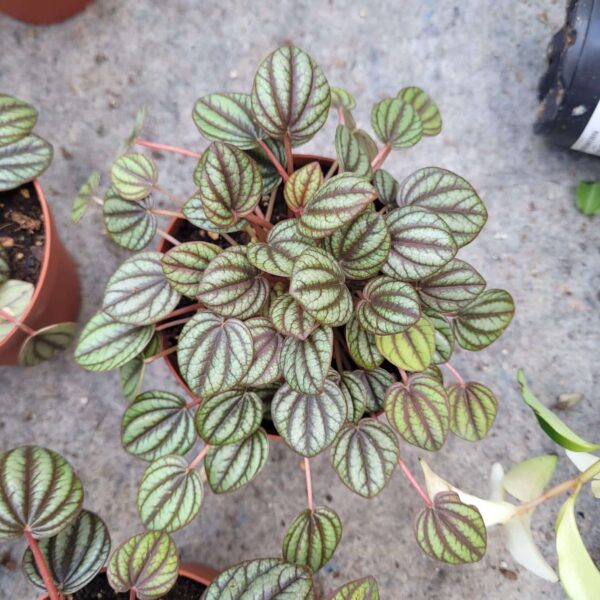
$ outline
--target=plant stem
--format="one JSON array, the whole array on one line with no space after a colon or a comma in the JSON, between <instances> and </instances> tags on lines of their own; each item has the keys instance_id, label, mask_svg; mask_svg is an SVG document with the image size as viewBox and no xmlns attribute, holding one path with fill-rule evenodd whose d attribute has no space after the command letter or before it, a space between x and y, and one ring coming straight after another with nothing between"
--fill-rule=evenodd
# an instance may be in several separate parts
<instances>
[{"instance_id":1,"label":"plant stem","mask_svg":"<svg viewBox=\"0 0 600 600\"><path fill-rule=\"evenodd\" d=\"M173 321L164 322L157 326L155 330L156 332L162 331L171 327L173 327L187 323L189 321L189 317L185 317L187 318L177 319Z\"/></svg>"},{"instance_id":2,"label":"plant stem","mask_svg":"<svg viewBox=\"0 0 600 600\"><path fill-rule=\"evenodd\" d=\"M328 181L333 175L338 168L339 164L338 160L334 160L331 166L326 174L324 178L324 182Z\"/></svg>"},{"instance_id":3,"label":"plant stem","mask_svg":"<svg viewBox=\"0 0 600 600\"><path fill-rule=\"evenodd\" d=\"M272 229L272 224L265 219L264 216L261 216L255 213L249 213L244 216L249 222L253 224L268 230Z\"/></svg>"},{"instance_id":4,"label":"plant stem","mask_svg":"<svg viewBox=\"0 0 600 600\"><path fill-rule=\"evenodd\" d=\"M267 156L271 161L281 176L284 182L286 182L288 178L288 174L281 164L269 148L265 142L261 139L257 139L257 141L260 146L264 151Z\"/></svg>"},{"instance_id":5,"label":"plant stem","mask_svg":"<svg viewBox=\"0 0 600 600\"><path fill-rule=\"evenodd\" d=\"M37 332L33 329L12 315L11 313L4 309L0 309L0 319L6 320L14 325L19 329L25 333L30 336L35 336Z\"/></svg>"},{"instance_id":6,"label":"plant stem","mask_svg":"<svg viewBox=\"0 0 600 600\"><path fill-rule=\"evenodd\" d=\"M185 219L185 215L182 212L169 210L167 209L152 208L147 210L148 212L156 215L174 217L174 218Z\"/></svg>"},{"instance_id":7,"label":"plant stem","mask_svg":"<svg viewBox=\"0 0 600 600\"><path fill-rule=\"evenodd\" d=\"M184 200L176 196L164 188L163 188L157 184L155 184L153 189L161 193L168 198L177 205L182 206L186 204L186 200Z\"/></svg>"},{"instance_id":8,"label":"plant stem","mask_svg":"<svg viewBox=\"0 0 600 600\"><path fill-rule=\"evenodd\" d=\"M464 380L460 374L450 363L447 362L443 364L452 374L457 381L459 385L464 386Z\"/></svg>"},{"instance_id":9,"label":"plant stem","mask_svg":"<svg viewBox=\"0 0 600 600\"><path fill-rule=\"evenodd\" d=\"M144 363L149 363L162 357L167 356L173 353L177 350L177 346L172 346L172 347L164 350L154 355L144 359Z\"/></svg>"},{"instance_id":10,"label":"plant stem","mask_svg":"<svg viewBox=\"0 0 600 600\"><path fill-rule=\"evenodd\" d=\"M211 447L209 444L205 444L205 445L199 453L189 465L188 469L191 470L195 469L202 461Z\"/></svg>"},{"instance_id":11,"label":"plant stem","mask_svg":"<svg viewBox=\"0 0 600 600\"><path fill-rule=\"evenodd\" d=\"M202 155L202 154L179 147L157 143L151 142L147 140L139 138L134 139L135 144L147 147L153 149L176 153L187 156L199 159Z\"/></svg>"},{"instance_id":12,"label":"plant stem","mask_svg":"<svg viewBox=\"0 0 600 600\"><path fill-rule=\"evenodd\" d=\"M419 484L413 474L403 460L399 457L397 462L400 468L405 476L417 492L421 497L427 506L431 508L434 505L429 497Z\"/></svg>"},{"instance_id":13,"label":"plant stem","mask_svg":"<svg viewBox=\"0 0 600 600\"><path fill-rule=\"evenodd\" d=\"M131 589L130 591L129 600L136 600L136 593L135 589Z\"/></svg>"},{"instance_id":14,"label":"plant stem","mask_svg":"<svg viewBox=\"0 0 600 600\"><path fill-rule=\"evenodd\" d=\"M31 532L26 530L24 535L30 548L32 551L35 561L49 596L50 600L61 600L61 597L56 587L48 566L35 538L33 536Z\"/></svg>"},{"instance_id":15,"label":"plant stem","mask_svg":"<svg viewBox=\"0 0 600 600\"><path fill-rule=\"evenodd\" d=\"M308 505L308 509L312 512L314 509L313 496L311 471L309 458L304 457L304 467L306 483L307 497Z\"/></svg>"},{"instance_id":16,"label":"plant stem","mask_svg":"<svg viewBox=\"0 0 600 600\"><path fill-rule=\"evenodd\" d=\"M92 201L99 205L99 206L103 206L104 204L104 200L101 198L95 195L92 195L91 197Z\"/></svg>"},{"instance_id":17,"label":"plant stem","mask_svg":"<svg viewBox=\"0 0 600 600\"><path fill-rule=\"evenodd\" d=\"M408 384L408 376L405 370L398 368L403 384L406 385Z\"/></svg>"},{"instance_id":18,"label":"plant stem","mask_svg":"<svg viewBox=\"0 0 600 600\"><path fill-rule=\"evenodd\" d=\"M205 307L200 303L195 303L175 310L168 314L163 320L171 319L177 316L198 310Z\"/></svg>"},{"instance_id":19,"label":"plant stem","mask_svg":"<svg viewBox=\"0 0 600 600\"><path fill-rule=\"evenodd\" d=\"M186 403L185 407L186 409L190 409L195 407L199 405L201 402L200 398L195 397L194 400L190 401L191 402Z\"/></svg>"},{"instance_id":20,"label":"plant stem","mask_svg":"<svg viewBox=\"0 0 600 600\"><path fill-rule=\"evenodd\" d=\"M293 155L292 156L291 139L289 134L285 134L283 138L285 151L286 156L287 170L288 175L290 175L294 172Z\"/></svg>"},{"instance_id":21,"label":"plant stem","mask_svg":"<svg viewBox=\"0 0 600 600\"><path fill-rule=\"evenodd\" d=\"M374 158L371 164L372 170L374 172L381 167L384 162L390 153L392 149L391 145L387 144L382 147Z\"/></svg>"},{"instance_id":22,"label":"plant stem","mask_svg":"<svg viewBox=\"0 0 600 600\"><path fill-rule=\"evenodd\" d=\"M277 195L277 191L278 189L276 186L272 191L270 197L265 217L267 221L271 222L272 216Z\"/></svg>"},{"instance_id":23,"label":"plant stem","mask_svg":"<svg viewBox=\"0 0 600 600\"><path fill-rule=\"evenodd\" d=\"M178 246L182 242L180 242L175 238L163 230L159 228L157 228L156 233L161 237L172 244L174 246Z\"/></svg>"},{"instance_id":24,"label":"plant stem","mask_svg":"<svg viewBox=\"0 0 600 600\"><path fill-rule=\"evenodd\" d=\"M237 246L238 244L235 239L232 238L229 234L225 233L219 233L219 235L233 246Z\"/></svg>"},{"instance_id":25,"label":"plant stem","mask_svg":"<svg viewBox=\"0 0 600 600\"><path fill-rule=\"evenodd\" d=\"M338 105L337 109L339 120L340 125L345 126L345 117L343 109L343 107L339 106Z\"/></svg>"}]
</instances>

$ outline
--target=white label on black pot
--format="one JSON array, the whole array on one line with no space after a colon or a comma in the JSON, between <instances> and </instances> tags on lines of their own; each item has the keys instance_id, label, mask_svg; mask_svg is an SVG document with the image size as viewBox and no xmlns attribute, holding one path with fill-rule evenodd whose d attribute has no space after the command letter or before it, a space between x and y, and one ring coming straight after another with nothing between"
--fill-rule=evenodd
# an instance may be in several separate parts
<instances>
[{"instance_id":1,"label":"white label on black pot","mask_svg":"<svg viewBox=\"0 0 600 600\"><path fill-rule=\"evenodd\" d=\"M600 157L600 101L594 111L585 128L577 140L572 146L572 149L590 154L599 155Z\"/></svg>"}]
</instances>

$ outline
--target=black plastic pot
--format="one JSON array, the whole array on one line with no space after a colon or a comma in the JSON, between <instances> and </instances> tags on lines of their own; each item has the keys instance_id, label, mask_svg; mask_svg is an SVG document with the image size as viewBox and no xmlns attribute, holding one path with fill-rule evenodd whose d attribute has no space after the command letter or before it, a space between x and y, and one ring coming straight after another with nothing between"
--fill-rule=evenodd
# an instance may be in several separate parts
<instances>
[{"instance_id":1,"label":"black plastic pot","mask_svg":"<svg viewBox=\"0 0 600 600\"><path fill-rule=\"evenodd\" d=\"M548 48L548 68L539 85L539 96L540 104L538 116L534 130L556 144L576 150L600 156L600 0L569 0L565 26L555 34Z\"/></svg>"}]
</instances>

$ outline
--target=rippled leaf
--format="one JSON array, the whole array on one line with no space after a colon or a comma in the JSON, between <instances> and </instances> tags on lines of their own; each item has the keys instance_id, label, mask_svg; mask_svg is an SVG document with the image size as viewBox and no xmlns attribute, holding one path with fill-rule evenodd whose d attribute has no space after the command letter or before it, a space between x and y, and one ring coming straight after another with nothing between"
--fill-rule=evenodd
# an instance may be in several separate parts
<instances>
[{"instance_id":1,"label":"rippled leaf","mask_svg":"<svg viewBox=\"0 0 600 600\"><path fill-rule=\"evenodd\" d=\"M345 334L348 351L353 361L360 367L366 369L373 369L377 367L384 361L384 357L379 351L376 344L375 335L363 328L357 318L353 317L346 325L345 330Z\"/></svg>"},{"instance_id":2,"label":"rippled leaf","mask_svg":"<svg viewBox=\"0 0 600 600\"><path fill-rule=\"evenodd\" d=\"M0 192L13 189L38 177L50 166L53 155L53 150L50 144L36 135L32 134L9 144L0 146Z\"/></svg>"},{"instance_id":3,"label":"rippled leaf","mask_svg":"<svg viewBox=\"0 0 600 600\"><path fill-rule=\"evenodd\" d=\"M373 139L369 133L362 129L357 129L355 124L347 122L349 121L346 118L346 124L349 128L353 130L354 137L357 139L360 145L366 153L371 163L379 151L376 143Z\"/></svg>"},{"instance_id":4,"label":"rippled leaf","mask_svg":"<svg viewBox=\"0 0 600 600\"><path fill-rule=\"evenodd\" d=\"M317 322L293 297L286 293L274 299L271 304L269 314L273 324L279 332L285 335L297 337L298 339L305 340L318 326Z\"/></svg>"},{"instance_id":5,"label":"rippled leaf","mask_svg":"<svg viewBox=\"0 0 600 600\"><path fill-rule=\"evenodd\" d=\"M369 370L358 370L353 372L358 375L365 385L367 393L367 402L366 409L367 413L372 414L381 411L384 406L385 395L388 388L396 381L396 377L391 373L382 368L377 368Z\"/></svg>"},{"instance_id":6,"label":"rippled leaf","mask_svg":"<svg viewBox=\"0 0 600 600\"><path fill-rule=\"evenodd\" d=\"M420 118L423 130L423 135L430 136L434 136L440 133L442 128L442 119L438 107L431 99L428 94L418 87L413 86L401 89L397 97L403 101L411 104Z\"/></svg>"},{"instance_id":7,"label":"rippled leaf","mask_svg":"<svg viewBox=\"0 0 600 600\"><path fill-rule=\"evenodd\" d=\"M100 174L98 171L94 171L80 188L74 201L71 214L71 221L75 224L79 222L83 217L100 182Z\"/></svg>"},{"instance_id":8,"label":"rippled leaf","mask_svg":"<svg viewBox=\"0 0 600 600\"><path fill-rule=\"evenodd\" d=\"M338 125L335 137L336 154L339 165L340 172L350 172L360 177L371 178L371 165L369 155L349 128L343 125Z\"/></svg>"},{"instance_id":9,"label":"rippled leaf","mask_svg":"<svg viewBox=\"0 0 600 600\"><path fill-rule=\"evenodd\" d=\"M48 326L36 331L35 335L28 337L21 348L19 355L19 365L27 367L34 366L51 359L68 348L72 343L75 336L76 323L67 322Z\"/></svg>"},{"instance_id":10,"label":"rippled leaf","mask_svg":"<svg viewBox=\"0 0 600 600\"><path fill-rule=\"evenodd\" d=\"M364 382L358 374L354 372L342 372L338 385L344 396L347 406L347 418L349 422L358 423L363 416L367 403L367 390Z\"/></svg>"},{"instance_id":11,"label":"rippled leaf","mask_svg":"<svg viewBox=\"0 0 600 600\"><path fill-rule=\"evenodd\" d=\"M433 365L443 364L449 360L453 353L455 339L452 327L449 321L442 315L430 309L425 309L424 314L434 327L435 348L433 353L432 360Z\"/></svg>"},{"instance_id":12,"label":"rippled leaf","mask_svg":"<svg viewBox=\"0 0 600 600\"><path fill-rule=\"evenodd\" d=\"M30 134L37 121L37 111L34 107L23 101L15 97L5 94L0 94L0 147L17 142L23 138Z\"/></svg>"},{"instance_id":13,"label":"rippled leaf","mask_svg":"<svg viewBox=\"0 0 600 600\"><path fill-rule=\"evenodd\" d=\"M136 114L134 124L129 134L125 140L123 146L123 152L126 152L133 145L134 145L143 128L146 119L147 113L147 107L144 105Z\"/></svg>"},{"instance_id":14,"label":"rippled leaf","mask_svg":"<svg viewBox=\"0 0 600 600\"><path fill-rule=\"evenodd\" d=\"M219 226L212 222L206 215L203 205L202 197L198 194L196 194L188 200L183 208L183 212L186 219L191 223L198 228L209 232L222 233L228 233L242 231L246 229L249 224L246 219L241 218L229 225L225 226Z\"/></svg>"},{"instance_id":15,"label":"rippled leaf","mask_svg":"<svg viewBox=\"0 0 600 600\"><path fill-rule=\"evenodd\" d=\"M253 341L253 362L249 370L243 378L239 385L257 387L266 385L273 382L281 377L280 362L282 343L281 337L268 319L264 317L256 317L246 321L245 323L251 333Z\"/></svg>"},{"instance_id":16,"label":"rippled leaf","mask_svg":"<svg viewBox=\"0 0 600 600\"><path fill-rule=\"evenodd\" d=\"M374 105L371 114L371 124L376 134L383 143L397 149L410 147L419 142L423 134L422 124L419 116L411 104L396 98L387 98Z\"/></svg>"},{"instance_id":17,"label":"rippled leaf","mask_svg":"<svg viewBox=\"0 0 600 600\"><path fill-rule=\"evenodd\" d=\"M486 436L494 421L497 413L497 400L493 392L485 386L471 380L463 385L457 384L450 386L447 391L451 410L450 428L454 434L469 441L481 440Z\"/></svg>"},{"instance_id":18,"label":"rippled leaf","mask_svg":"<svg viewBox=\"0 0 600 600\"><path fill-rule=\"evenodd\" d=\"M384 205L394 208L397 206L397 198L399 193L400 185L396 179L387 171L380 168L375 173L373 179L373 184L376 190L378 198Z\"/></svg>"},{"instance_id":19,"label":"rippled leaf","mask_svg":"<svg viewBox=\"0 0 600 600\"><path fill-rule=\"evenodd\" d=\"M126 200L135 201L141 200L149 195L155 188L158 178L158 171L156 165L153 160L140 153L135 153L131 152L121 156L116 160L111 169L111 178L112 184L119 196Z\"/></svg>"},{"instance_id":20,"label":"rippled leaf","mask_svg":"<svg viewBox=\"0 0 600 600\"><path fill-rule=\"evenodd\" d=\"M285 184L284 189L284 197L287 204L293 211L298 211L304 208L322 185L323 181L323 175L320 164L316 161L305 165L292 173Z\"/></svg>"}]
</instances>

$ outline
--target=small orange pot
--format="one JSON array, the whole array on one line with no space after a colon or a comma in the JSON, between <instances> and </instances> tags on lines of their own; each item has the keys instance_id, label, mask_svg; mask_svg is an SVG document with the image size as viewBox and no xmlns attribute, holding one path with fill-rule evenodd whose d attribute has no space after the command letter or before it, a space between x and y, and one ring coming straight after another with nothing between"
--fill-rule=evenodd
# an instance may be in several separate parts
<instances>
[{"instance_id":1,"label":"small orange pot","mask_svg":"<svg viewBox=\"0 0 600 600\"><path fill-rule=\"evenodd\" d=\"M36 179L33 183L40 204L44 222L45 238L44 257L40 273L31 302L21 318L22 322L35 330L59 323L76 321L80 311L80 287L76 264L63 245L58 235L46 200L39 182ZM17 365L20 349L28 336L16 326L0 344L0 365Z\"/></svg>"},{"instance_id":2,"label":"small orange pot","mask_svg":"<svg viewBox=\"0 0 600 600\"><path fill-rule=\"evenodd\" d=\"M46 25L61 22L69 18L82 11L93 0L0 0L0 11L16 19L30 24L41 25Z\"/></svg>"}]
</instances>

